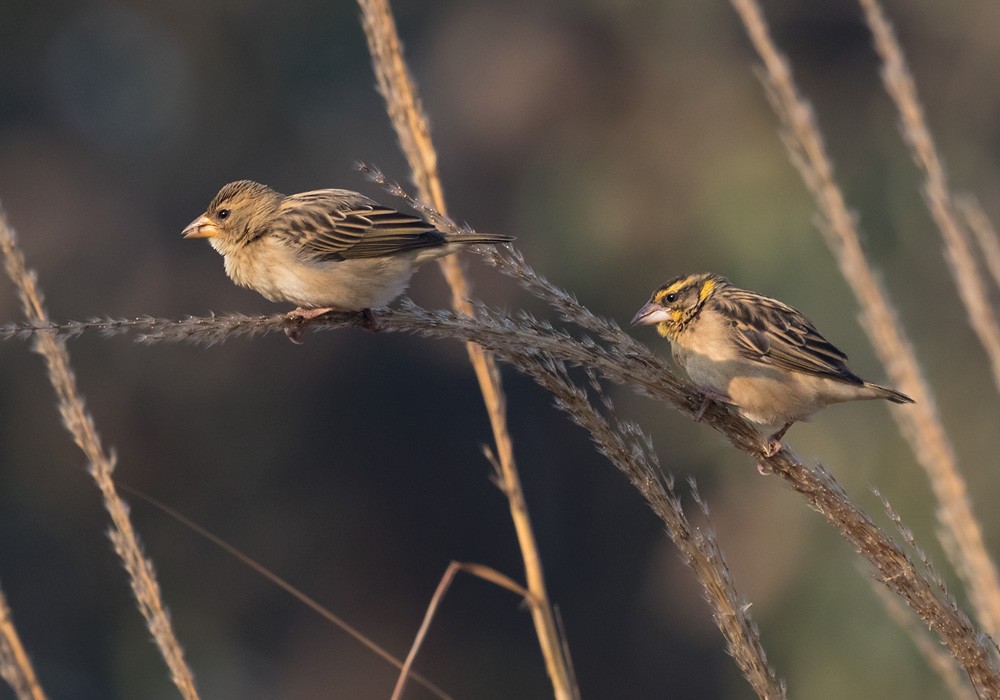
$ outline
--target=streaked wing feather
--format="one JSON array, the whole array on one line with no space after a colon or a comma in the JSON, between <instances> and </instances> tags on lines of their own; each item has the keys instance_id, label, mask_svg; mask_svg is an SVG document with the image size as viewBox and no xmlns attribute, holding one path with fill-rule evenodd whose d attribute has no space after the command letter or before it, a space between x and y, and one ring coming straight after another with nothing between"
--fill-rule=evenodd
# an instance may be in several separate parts
<instances>
[{"instance_id":1,"label":"streaked wing feather","mask_svg":"<svg viewBox=\"0 0 1000 700\"><path fill-rule=\"evenodd\" d=\"M779 301L749 291L732 289L726 300L719 302L719 308L734 324L736 340L742 355L779 368L834 378L859 385L864 382L846 367L847 356L822 336L807 318L796 310Z\"/></svg>"},{"instance_id":2,"label":"streaked wing feather","mask_svg":"<svg viewBox=\"0 0 1000 700\"><path fill-rule=\"evenodd\" d=\"M342 190L323 190L286 197L273 224L272 230L300 249L301 259L313 262L388 256L422 248L442 245L445 241L444 236L431 225L419 218L380 205L359 194Z\"/></svg>"}]
</instances>

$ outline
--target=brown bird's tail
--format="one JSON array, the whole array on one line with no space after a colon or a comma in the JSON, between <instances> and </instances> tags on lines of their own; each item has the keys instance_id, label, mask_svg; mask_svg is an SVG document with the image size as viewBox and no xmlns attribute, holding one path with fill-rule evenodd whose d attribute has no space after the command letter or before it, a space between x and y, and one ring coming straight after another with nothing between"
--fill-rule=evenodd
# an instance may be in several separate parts
<instances>
[{"instance_id":1,"label":"brown bird's tail","mask_svg":"<svg viewBox=\"0 0 1000 700\"><path fill-rule=\"evenodd\" d=\"M460 244L464 245L481 244L499 244L511 242L515 240L514 236L498 234L474 233L458 233L456 234L445 234L445 239L448 244Z\"/></svg>"},{"instance_id":2,"label":"brown bird's tail","mask_svg":"<svg viewBox=\"0 0 1000 700\"><path fill-rule=\"evenodd\" d=\"M897 404L910 404L915 403L913 399L906 395L900 392L890 388L868 382L865 382L865 386L875 391L878 398L883 398Z\"/></svg>"},{"instance_id":3,"label":"brown bird's tail","mask_svg":"<svg viewBox=\"0 0 1000 700\"><path fill-rule=\"evenodd\" d=\"M420 250L414 262L419 265L425 262L458 252L464 247L472 245L496 245L508 243L516 239L512 236L497 234L473 233L456 233L454 234L443 234L444 244L426 248Z\"/></svg>"}]
</instances>

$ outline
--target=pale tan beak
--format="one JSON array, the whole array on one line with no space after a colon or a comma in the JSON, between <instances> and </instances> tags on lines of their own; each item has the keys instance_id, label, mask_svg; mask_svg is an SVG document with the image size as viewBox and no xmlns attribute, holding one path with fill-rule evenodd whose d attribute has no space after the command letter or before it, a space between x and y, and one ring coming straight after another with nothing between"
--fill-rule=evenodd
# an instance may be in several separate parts
<instances>
[{"instance_id":1,"label":"pale tan beak","mask_svg":"<svg viewBox=\"0 0 1000 700\"><path fill-rule=\"evenodd\" d=\"M651 300L641 308L640 308L631 321L631 325L653 325L664 321L669 320L669 315L659 304Z\"/></svg>"},{"instance_id":2,"label":"pale tan beak","mask_svg":"<svg viewBox=\"0 0 1000 700\"><path fill-rule=\"evenodd\" d=\"M218 237L221 233L219 229L211 220L207 215L203 214L186 227L182 232L182 237L187 239L190 238L207 238Z\"/></svg>"}]
</instances>

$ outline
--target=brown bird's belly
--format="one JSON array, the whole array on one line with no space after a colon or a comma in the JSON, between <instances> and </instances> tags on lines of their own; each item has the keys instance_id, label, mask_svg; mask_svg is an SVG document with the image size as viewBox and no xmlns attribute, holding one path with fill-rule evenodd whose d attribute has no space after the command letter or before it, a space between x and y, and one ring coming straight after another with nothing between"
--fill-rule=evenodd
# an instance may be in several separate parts
<instances>
[{"instance_id":1,"label":"brown bird's belly","mask_svg":"<svg viewBox=\"0 0 1000 700\"><path fill-rule=\"evenodd\" d=\"M271 301L287 301L306 308L329 307L346 311L357 311L386 305L404 292L413 274L412 255L404 254L389 257L356 259L315 263L301 262L292 251L281 245L269 245L254 251L253 256L227 255L225 261L226 272L235 283L255 290Z\"/></svg>"},{"instance_id":2,"label":"brown bird's belly","mask_svg":"<svg viewBox=\"0 0 1000 700\"><path fill-rule=\"evenodd\" d=\"M350 260L304 266L299 268L280 270L276 276L274 289L287 300L302 306L327 306L344 310L359 310L384 306L405 292L412 275L412 269L408 261L391 258Z\"/></svg>"}]
</instances>

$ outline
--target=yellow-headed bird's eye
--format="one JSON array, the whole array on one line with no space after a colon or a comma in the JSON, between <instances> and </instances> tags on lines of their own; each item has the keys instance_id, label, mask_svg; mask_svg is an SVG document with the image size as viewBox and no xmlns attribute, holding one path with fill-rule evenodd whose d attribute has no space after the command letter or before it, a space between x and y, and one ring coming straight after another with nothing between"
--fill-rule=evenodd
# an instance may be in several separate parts
<instances>
[{"instance_id":1,"label":"yellow-headed bird's eye","mask_svg":"<svg viewBox=\"0 0 1000 700\"><path fill-rule=\"evenodd\" d=\"M668 293L664 298L664 300L668 303L672 303L676 301L677 301L678 295L675 293Z\"/></svg>"}]
</instances>

